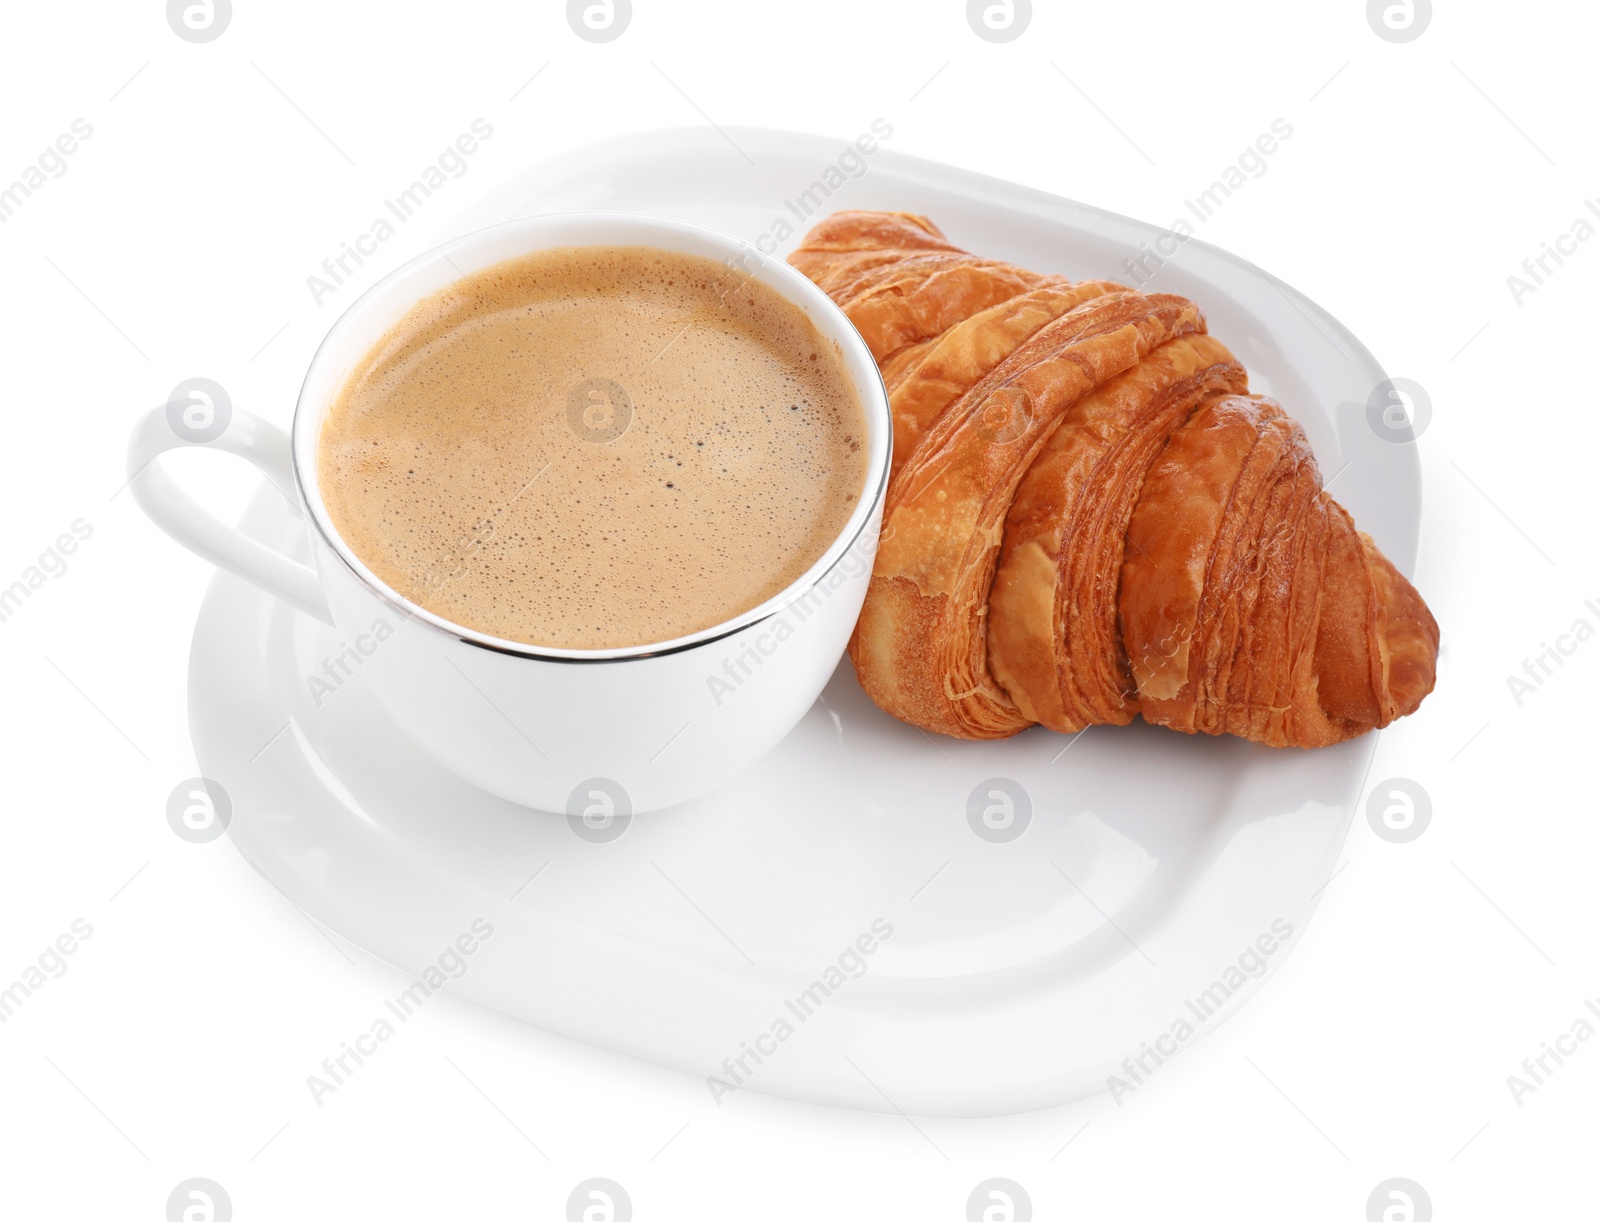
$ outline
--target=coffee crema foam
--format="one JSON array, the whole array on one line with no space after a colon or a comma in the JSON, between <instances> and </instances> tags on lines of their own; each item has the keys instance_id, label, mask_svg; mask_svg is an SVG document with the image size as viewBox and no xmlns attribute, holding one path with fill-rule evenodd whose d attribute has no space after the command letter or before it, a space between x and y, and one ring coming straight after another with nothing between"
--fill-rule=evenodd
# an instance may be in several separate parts
<instances>
[{"instance_id":1,"label":"coffee crema foam","mask_svg":"<svg viewBox=\"0 0 1600 1222\"><path fill-rule=\"evenodd\" d=\"M416 306L371 349L347 378L323 422L318 455L320 492L336 530L374 574L405 598L450 621L508 641L557 648L614 648L658 643L715 626L765 602L801 577L839 537L863 492L866 470L864 413L838 354L798 307L734 269L708 259L642 247L597 246L556 249L508 261L467 277Z\"/></svg>"}]
</instances>

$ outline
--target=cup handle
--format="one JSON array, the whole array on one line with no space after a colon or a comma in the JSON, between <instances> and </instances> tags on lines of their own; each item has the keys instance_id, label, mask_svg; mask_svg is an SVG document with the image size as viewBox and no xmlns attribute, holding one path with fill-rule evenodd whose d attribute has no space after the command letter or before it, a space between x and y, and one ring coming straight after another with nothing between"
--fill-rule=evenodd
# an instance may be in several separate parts
<instances>
[{"instance_id":1,"label":"cup handle","mask_svg":"<svg viewBox=\"0 0 1600 1222\"><path fill-rule=\"evenodd\" d=\"M160 455L170 450L198 446L227 452L248 460L259 469L298 513L299 500L293 471L290 438L283 430L248 411L232 407L219 433L208 418L197 424L181 414L176 422L172 415L183 406L171 404L152 409L137 425L129 442L127 470L134 499L157 526L197 555L241 577L321 621L333 623L317 572L225 525L182 491L160 464Z\"/></svg>"}]
</instances>

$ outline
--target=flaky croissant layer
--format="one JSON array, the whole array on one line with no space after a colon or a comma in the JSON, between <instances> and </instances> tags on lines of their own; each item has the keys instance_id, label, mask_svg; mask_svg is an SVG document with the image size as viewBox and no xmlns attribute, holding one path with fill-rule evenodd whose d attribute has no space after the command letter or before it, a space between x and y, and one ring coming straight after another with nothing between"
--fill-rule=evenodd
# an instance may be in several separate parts
<instances>
[{"instance_id":1,"label":"flaky croissant layer","mask_svg":"<svg viewBox=\"0 0 1600 1222\"><path fill-rule=\"evenodd\" d=\"M896 432L882 546L849 652L864 688L885 711L922 728L965 738L1002 738L1037 722L1066 733L1136 717L1191 733L1233 734L1275 746L1319 746L1344 740L1412 712L1433 688L1439 629L1419 595L1326 493L1302 428L1272 400L1248 394L1247 373L1207 331L1198 307L1181 297L1038 274L960 251L925 218L899 213L842 212L819 223L789 260L832 296L860 331L884 375Z\"/></svg>"}]
</instances>

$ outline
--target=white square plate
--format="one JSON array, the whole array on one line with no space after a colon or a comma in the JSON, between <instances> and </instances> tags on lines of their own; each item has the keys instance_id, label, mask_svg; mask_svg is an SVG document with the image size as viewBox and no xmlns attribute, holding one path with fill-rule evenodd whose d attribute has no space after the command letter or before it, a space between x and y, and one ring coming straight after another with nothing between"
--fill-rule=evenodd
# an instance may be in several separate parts
<instances>
[{"instance_id":1,"label":"white square plate","mask_svg":"<svg viewBox=\"0 0 1600 1222\"><path fill-rule=\"evenodd\" d=\"M707 1107L736 1106L742 1090L905 1114L980 1115L1047 1107L1109 1088L1138 1090L1163 1064L1233 1013L1297 944L1341 846L1372 755L1374 736L1311 753L1184 735L1138 724L1066 738L1038 728L999 743L935 739L882 714L862 693L847 661L791 737L746 775L702 801L630 821L608 842L581 835L566 817L527 811L473 789L412 748L356 676L328 698L312 699L306 680L342 648L333 631L225 575L216 578L198 622L190 670L191 725L202 770L232 796L231 837L248 859L316 920L408 972L422 973L479 917L494 926L449 988L548 1028L705 1078ZM1367 396L1385 375L1359 343L1313 303L1243 261L1191 238L1150 284L1194 297L1254 379L1303 422L1344 503L1404 571L1414 560L1420 487L1413 447L1381 440L1367 424ZM698 129L650 133L589 147L523 173L468 212L460 230L547 211L613 209L673 216L762 239L847 147L843 141L771 131ZM1162 231L1137 221L879 148L815 215L848 206L928 214L959 245L1041 270L1125 280L1123 260ZM269 489L250 508L245 529L293 552L302 527ZM996 803L1011 809L1013 838L979 834ZM810 218L791 217L790 249Z\"/></svg>"}]
</instances>

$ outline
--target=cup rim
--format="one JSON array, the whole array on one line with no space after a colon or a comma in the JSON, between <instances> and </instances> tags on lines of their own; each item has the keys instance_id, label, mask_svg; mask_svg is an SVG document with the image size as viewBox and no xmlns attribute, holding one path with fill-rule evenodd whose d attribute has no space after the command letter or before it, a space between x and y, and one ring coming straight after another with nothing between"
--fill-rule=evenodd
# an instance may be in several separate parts
<instances>
[{"instance_id":1,"label":"cup rim","mask_svg":"<svg viewBox=\"0 0 1600 1222\"><path fill-rule=\"evenodd\" d=\"M296 485L314 528L333 554L361 583L411 620L472 646L499 653L561 663L605 663L664 656L712 644L779 615L811 593L853 551L887 493L892 452L892 413L877 362L849 319L824 291L784 260L735 237L701 225L653 215L618 211L571 211L520 218L461 235L426 250L377 280L341 313L317 347L301 385L291 426L291 464ZM327 404L307 404L313 382L339 341L367 312L375 300L398 283L444 260L468 246L485 243L511 232L589 228L618 231L611 239L600 233L584 240L531 242L521 251L474 264L460 279L507 259L565 247L639 245L715 259L718 255L658 244L651 235L676 237L687 244L716 248L729 266L754 266L748 273L804 312L821 334L835 343L841 363L859 398L868 435L868 463L862 487L844 529L802 575L772 597L734 617L691 634L639 645L590 650L532 645L472 629L428 610L387 585L358 557L333 524L322 499L315 460ZM447 285L421 291L405 306L408 310Z\"/></svg>"}]
</instances>

